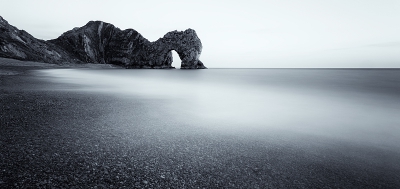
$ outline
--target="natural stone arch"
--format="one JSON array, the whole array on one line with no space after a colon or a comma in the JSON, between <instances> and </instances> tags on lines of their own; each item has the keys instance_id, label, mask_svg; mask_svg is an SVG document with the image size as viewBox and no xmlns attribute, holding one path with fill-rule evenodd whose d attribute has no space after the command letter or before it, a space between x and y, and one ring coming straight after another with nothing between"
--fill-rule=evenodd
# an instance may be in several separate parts
<instances>
[{"instance_id":1,"label":"natural stone arch","mask_svg":"<svg viewBox=\"0 0 400 189\"><path fill-rule=\"evenodd\" d=\"M155 50L152 52L146 52L149 54L154 54L153 58L154 57L162 57L154 64L164 67L172 67L172 50L176 51L180 58L181 62L181 69L202 69L207 68L203 64L199 59L202 49L202 44L195 31L191 29L186 29L188 30L177 32L179 31L173 31L168 33L164 35L164 37L150 44L156 48L149 47L148 50Z\"/></svg>"},{"instance_id":2,"label":"natural stone arch","mask_svg":"<svg viewBox=\"0 0 400 189\"><path fill-rule=\"evenodd\" d=\"M184 31L176 31L169 32L159 39L153 42L149 41L138 32L132 29L121 30L110 24L99 21L91 21L83 27L72 30L65 33L61 36L51 42L62 47L79 60L86 62L101 63L109 63L123 65L129 68L151 68L155 69L172 68L172 55L171 51L175 50L178 54L181 60L181 69L204 69L206 68L199 59L202 51L202 44L194 29L188 29Z\"/></svg>"}]
</instances>

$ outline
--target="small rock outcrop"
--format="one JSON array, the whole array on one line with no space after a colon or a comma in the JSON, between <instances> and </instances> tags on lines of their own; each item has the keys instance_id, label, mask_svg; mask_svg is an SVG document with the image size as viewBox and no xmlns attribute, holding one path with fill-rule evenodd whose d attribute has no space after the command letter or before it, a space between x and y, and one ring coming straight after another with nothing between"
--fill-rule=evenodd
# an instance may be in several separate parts
<instances>
[{"instance_id":1,"label":"small rock outcrop","mask_svg":"<svg viewBox=\"0 0 400 189\"><path fill-rule=\"evenodd\" d=\"M84 27L76 28L66 32L56 39L46 41L37 39L33 37L26 32L8 24L4 19L0 17L0 57L13 58L21 60L37 61L51 63L101 63L122 65L128 68L154 68L159 69L168 68L172 68L172 49L177 52L181 60L181 69L206 69L204 65L199 59L202 49L202 44L194 29L188 29L184 31L175 31L169 32L159 39L153 42L150 42L134 29L122 30L111 24L100 21L90 21Z\"/></svg>"}]
</instances>

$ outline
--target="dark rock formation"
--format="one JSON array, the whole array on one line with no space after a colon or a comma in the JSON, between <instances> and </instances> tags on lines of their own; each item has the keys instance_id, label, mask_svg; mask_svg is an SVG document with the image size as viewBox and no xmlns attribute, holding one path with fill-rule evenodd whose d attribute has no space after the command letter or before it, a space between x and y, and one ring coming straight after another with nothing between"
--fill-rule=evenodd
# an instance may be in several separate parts
<instances>
[{"instance_id":1,"label":"dark rock formation","mask_svg":"<svg viewBox=\"0 0 400 189\"><path fill-rule=\"evenodd\" d=\"M174 31L168 33L156 41L150 42L139 33L133 29L121 30L111 24L99 21L91 21L81 28L75 28L66 32L56 39L47 41L39 40L33 37L26 32L18 29L8 24L5 20L0 17L0 57L15 58L15 59L37 61L52 63L63 63L67 62L76 63L105 63L123 65L129 68L172 68L172 55L171 51L174 50L180 55L182 69L202 69L206 68L199 59L202 49L202 44L195 31L190 28L182 32Z\"/></svg>"},{"instance_id":2,"label":"dark rock formation","mask_svg":"<svg viewBox=\"0 0 400 189\"><path fill-rule=\"evenodd\" d=\"M10 58L22 60L26 60L42 62L51 63L78 62L74 61L73 57L59 47L51 43L41 40L35 38L25 31L23 30L19 30L15 27L11 25L5 20L0 16L0 57Z\"/></svg>"}]
</instances>

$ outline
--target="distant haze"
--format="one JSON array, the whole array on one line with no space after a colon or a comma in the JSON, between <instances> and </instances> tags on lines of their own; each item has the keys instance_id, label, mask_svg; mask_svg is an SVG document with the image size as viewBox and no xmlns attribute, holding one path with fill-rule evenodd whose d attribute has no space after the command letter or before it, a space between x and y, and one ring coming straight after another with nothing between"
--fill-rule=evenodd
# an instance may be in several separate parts
<instances>
[{"instance_id":1,"label":"distant haze","mask_svg":"<svg viewBox=\"0 0 400 189\"><path fill-rule=\"evenodd\" d=\"M312 0L297 1L283 0L267 1L263 0L233 1L165 1L159 0L139 1L121 0L115 1L93 0L34 0L15 0L11 1L1 0L0 15L11 24L30 33L35 37L46 40L56 38L64 32L75 27L81 27L91 20L101 20L112 24L122 29L134 28L152 42L172 30L184 30L188 28L195 29L203 44L203 52L200 58L208 68L246 68L329 67L393 67L400 68L400 0L386 0L382 1L370 0L342 0L328 1ZM173 66L179 66L180 59L175 53Z\"/></svg>"}]
</instances>

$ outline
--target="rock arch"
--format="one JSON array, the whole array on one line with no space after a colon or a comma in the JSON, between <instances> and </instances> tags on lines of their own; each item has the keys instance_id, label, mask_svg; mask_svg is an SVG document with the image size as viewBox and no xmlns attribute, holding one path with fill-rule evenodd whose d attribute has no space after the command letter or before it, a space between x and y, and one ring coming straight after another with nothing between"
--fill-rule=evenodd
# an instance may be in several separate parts
<instances>
[{"instance_id":1,"label":"rock arch","mask_svg":"<svg viewBox=\"0 0 400 189\"><path fill-rule=\"evenodd\" d=\"M175 31L169 32L163 36L165 37L159 39L151 44L154 48L147 48L150 50L155 50L152 52L146 52L146 54L154 54L155 57L161 57L160 62L156 62L159 64L165 63L169 66L171 67L172 61L172 50L177 52L181 60L181 69L202 69L206 68L202 62L199 59L202 49L202 44L196 33L193 29L188 29L184 31Z\"/></svg>"},{"instance_id":2,"label":"rock arch","mask_svg":"<svg viewBox=\"0 0 400 189\"><path fill-rule=\"evenodd\" d=\"M157 69L172 68L172 55L171 51L175 50L178 54L181 60L181 69L206 69L204 65L199 59L202 49L202 44L194 29L188 29L184 31L173 31L169 32L159 39L153 42L149 41L138 32L133 29L120 30L111 24L100 21L91 21L81 28L76 28L65 33L58 38L50 41L50 42L60 46L79 60L84 62L99 63L107 63L123 65L129 68L152 68Z\"/></svg>"},{"instance_id":3,"label":"rock arch","mask_svg":"<svg viewBox=\"0 0 400 189\"><path fill-rule=\"evenodd\" d=\"M172 68L172 49L177 52L181 60L181 69L206 69L204 65L199 59L202 49L202 44L194 29L188 29L184 31L176 31L169 32L156 41L150 42L134 29L121 30L113 25L102 21L91 21L82 27L77 27L64 33L56 39L45 41L36 39L23 30L19 30L0 17L0 30L4 31L0 40L0 57L15 58L22 60L29 60L56 63L63 63L67 62L72 63L105 63L123 65L129 68Z\"/></svg>"}]
</instances>

